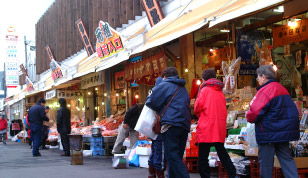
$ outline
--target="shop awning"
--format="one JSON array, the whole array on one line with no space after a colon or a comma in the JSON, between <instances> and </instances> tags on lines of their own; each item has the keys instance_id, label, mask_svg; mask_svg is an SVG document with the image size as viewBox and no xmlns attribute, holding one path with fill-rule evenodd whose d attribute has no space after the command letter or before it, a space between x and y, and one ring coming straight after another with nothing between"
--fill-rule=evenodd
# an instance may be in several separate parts
<instances>
[{"instance_id":1,"label":"shop awning","mask_svg":"<svg viewBox=\"0 0 308 178\"><path fill-rule=\"evenodd\" d=\"M194 0L183 7L183 6L174 11L148 31L145 34L145 41L144 45L140 47L133 51L133 54L137 54L146 50L163 44L173 40L198 29L206 25L209 21L213 21L212 26L216 24L224 21L230 19L235 18L248 13L262 9L267 7L285 1L283 0L218 0Z\"/></svg>"},{"instance_id":2,"label":"shop awning","mask_svg":"<svg viewBox=\"0 0 308 178\"><path fill-rule=\"evenodd\" d=\"M117 64L129 59L129 55L130 56L128 51L124 51L120 52L111 57L107 59L105 59L102 61L101 62L97 67L96 72L98 72L109 68Z\"/></svg>"},{"instance_id":3,"label":"shop awning","mask_svg":"<svg viewBox=\"0 0 308 178\"><path fill-rule=\"evenodd\" d=\"M73 74L73 78L75 78L86 75L90 73L95 72L96 66L99 65L100 61L100 59L98 58L96 53L94 53L94 54L90 56L84 60L79 64L77 69L78 73L74 75Z\"/></svg>"},{"instance_id":4,"label":"shop awning","mask_svg":"<svg viewBox=\"0 0 308 178\"><path fill-rule=\"evenodd\" d=\"M210 23L209 27L211 27L222 22L230 20L241 16L246 15L253 12L258 11L265 8L270 7L274 5L278 4L286 0L237 0L230 6L222 9L221 13L220 13L216 15L214 20L210 21Z\"/></svg>"}]
</instances>

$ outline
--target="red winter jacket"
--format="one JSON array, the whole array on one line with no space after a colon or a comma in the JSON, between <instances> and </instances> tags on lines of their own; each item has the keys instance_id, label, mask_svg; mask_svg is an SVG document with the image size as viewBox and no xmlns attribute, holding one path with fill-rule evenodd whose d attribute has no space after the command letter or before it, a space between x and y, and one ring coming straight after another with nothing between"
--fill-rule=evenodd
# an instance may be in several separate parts
<instances>
[{"instance_id":1,"label":"red winter jacket","mask_svg":"<svg viewBox=\"0 0 308 178\"><path fill-rule=\"evenodd\" d=\"M222 89L224 84L217 79L213 78L208 80L200 87L201 89L199 93L194 106L194 110L196 115L199 119L196 132L196 143L210 143L219 142L224 143L226 135L226 122L227 116L226 101ZM206 86L202 88L202 86Z\"/></svg>"},{"instance_id":2,"label":"red winter jacket","mask_svg":"<svg viewBox=\"0 0 308 178\"><path fill-rule=\"evenodd\" d=\"M5 119L0 119L0 131L6 129L7 129L8 123L7 125L7 120Z\"/></svg>"}]
</instances>

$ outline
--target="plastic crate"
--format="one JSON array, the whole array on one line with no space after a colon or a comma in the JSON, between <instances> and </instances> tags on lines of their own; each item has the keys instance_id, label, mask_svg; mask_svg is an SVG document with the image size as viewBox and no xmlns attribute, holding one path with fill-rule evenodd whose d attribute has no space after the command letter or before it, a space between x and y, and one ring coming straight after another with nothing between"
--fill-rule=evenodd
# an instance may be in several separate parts
<instances>
[{"instance_id":1,"label":"plastic crate","mask_svg":"<svg viewBox=\"0 0 308 178\"><path fill-rule=\"evenodd\" d=\"M198 167L198 158L186 158L184 161L184 163L186 167L188 172L191 173L197 173L199 172Z\"/></svg>"},{"instance_id":2,"label":"plastic crate","mask_svg":"<svg viewBox=\"0 0 308 178\"><path fill-rule=\"evenodd\" d=\"M216 162L218 163L218 174L219 178L229 178L229 175L226 169L225 169L220 161Z\"/></svg>"},{"instance_id":3,"label":"plastic crate","mask_svg":"<svg viewBox=\"0 0 308 178\"><path fill-rule=\"evenodd\" d=\"M103 147L99 146L90 146L90 150L94 151L99 150L97 151L102 150L103 150Z\"/></svg>"},{"instance_id":4,"label":"plastic crate","mask_svg":"<svg viewBox=\"0 0 308 178\"><path fill-rule=\"evenodd\" d=\"M101 147L102 149L103 143L103 138L101 137L92 137L90 141L90 147Z\"/></svg>"},{"instance_id":5,"label":"plastic crate","mask_svg":"<svg viewBox=\"0 0 308 178\"><path fill-rule=\"evenodd\" d=\"M250 157L250 164L251 178L258 178L262 177L260 175L260 166L258 161L258 157Z\"/></svg>"},{"instance_id":6,"label":"plastic crate","mask_svg":"<svg viewBox=\"0 0 308 178\"><path fill-rule=\"evenodd\" d=\"M272 177L277 178L284 178L283 172L281 168L274 168L273 173L274 176ZM298 169L298 172L299 178L308 178L308 169L306 168L302 168L304 169Z\"/></svg>"},{"instance_id":7,"label":"plastic crate","mask_svg":"<svg viewBox=\"0 0 308 178\"><path fill-rule=\"evenodd\" d=\"M95 156L104 156L105 154L105 150L103 149L99 150L93 150L92 155Z\"/></svg>"}]
</instances>

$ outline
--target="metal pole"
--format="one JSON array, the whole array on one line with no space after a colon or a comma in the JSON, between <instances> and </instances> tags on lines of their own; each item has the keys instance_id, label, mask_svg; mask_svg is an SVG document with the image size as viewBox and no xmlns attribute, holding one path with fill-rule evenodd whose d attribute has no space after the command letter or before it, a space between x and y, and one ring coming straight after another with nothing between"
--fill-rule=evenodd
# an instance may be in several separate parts
<instances>
[{"instance_id":1,"label":"metal pole","mask_svg":"<svg viewBox=\"0 0 308 178\"><path fill-rule=\"evenodd\" d=\"M27 45L26 36L24 36L25 52L25 68L27 69L28 68L27 63Z\"/></svg>"}]
</instances>

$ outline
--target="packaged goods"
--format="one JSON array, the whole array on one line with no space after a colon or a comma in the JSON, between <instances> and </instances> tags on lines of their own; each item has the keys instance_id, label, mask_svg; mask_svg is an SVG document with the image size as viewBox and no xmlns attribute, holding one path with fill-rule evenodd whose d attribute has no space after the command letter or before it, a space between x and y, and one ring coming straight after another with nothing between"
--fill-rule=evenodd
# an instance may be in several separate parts
<instances>
[{"instance_id":1,"label":"packaged goods","mask_svg":"<svg viewBox=\"0 0 308 178\"><path fill-rule=\"evenodd\" d=\"M224 81L224 88L223 90L225 94L227 94L231 95L235 93L237 83L237 79L236 75L238 74L240 67L241 61L241 57L235 59L234 58L229 66L226 61L223 61L222 64L222 69L225 76Z\"/></svg>"},{"instance_id":2,"label":"packaged goods","mask_svg":"<svg viewBox=\"0 0 308 178\"><path fill-rule=\"evenodd\" d=\"M255 44L257 55L259 60L259 64L260 66L265 65L272 65L273 63L271 53L271 51L267 44L266 40L263 40L262 43L262 47L260 48L257 42L256 45Z\"/></svg>"},{"instance_id":3,"label":"packaged goods","mask_svg":"<svg viewBox=\"0 0 308 178\"><path fill-rule=\"evenodd\" d=\"M128 160L127 155L123 154L115 154L113 158L113 160L112 167L116 169L124 169L128 168Z\"/></svg>"}]
</instances>

